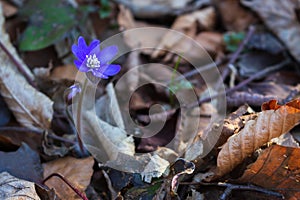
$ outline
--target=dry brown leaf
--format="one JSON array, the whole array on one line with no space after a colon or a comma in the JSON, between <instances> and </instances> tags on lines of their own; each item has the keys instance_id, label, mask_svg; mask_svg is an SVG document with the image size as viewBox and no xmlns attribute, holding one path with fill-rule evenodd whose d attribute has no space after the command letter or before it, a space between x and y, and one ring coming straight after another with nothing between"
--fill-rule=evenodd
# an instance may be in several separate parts
<instances>
[{"instance_id":1,"label":"dry brown leaf","mask_svg":"<svg viewBox=\"0 0 300 200\"><path fill-rule=\"evenodd\" d=\"M35 188L35 184L32 182L26 181L15 177L6 172L2 172L1 174L0 172L0 199L5 200L25 200L29 199L40 200L40 198L37 194Z\"/></svg>"},{"instance_id":2,"label":"dry brown leaf","mask_svg":"<svg viewBox=\"0 0 300 200\"><path fill-rule=\"evenodd\" d=\"M220 12L223 23L227 30L232 31L245 31L249 26L250 25L254 23L257 19L251 12L240 5L240 1L238 0L223 0L221 1L217 0L213 0L217 7Z\"/></svg>"},{"instance_id":3,"label":"dry brown leaf","mask_svg":"<svg viewBox=\"0 0 300 200\"><path fill-rule=\"evenodd\" d=\"M124 87L124 91L129 90L129 93L133 93L137 88L139 80L139 68L135 68L141 64L140 54L139 51L133 51L132 53L131 51L126 61L125 65L128 69L128 72L130 69L130 71L126 77L126 81L127 83Z\"/></svg>"},{"instance_id":4,"label":"dry brown leaf","mask_svg":"<svg viewBox=\"0 0 300 200\"><path fill-rule=\"evenodd\" d=\"M179 32L183 33L182 35L172 31L167 32L162 38L159 44L159 45L153 53L152 56L154 58L161 56L165 54L165 50L171 50L181 52L183 53L191 51L192 44L191 46L190 42L191 41L186 38L186 36L193 38L195 38L197 30L197 25L198 23L202 23L213 24L213 23L202 22L206 20L202 19L210 18L211 14L214 10L210 8L207 8L202 10L180 16L176 19L171 28L173 30L179 31Z\"/></svg>"},{"instance_id":5,"label":"dry brown leaf","mask_svg":"<svg viewBox=\"0 0 300 200\"><path fill-rule=\"evenodd\" d=\"M119 8L120 11L119 12L117 18L118 23L120 28L123 29L129 29L136 28L137 26L133 16L130 10L124 6L122 5L120 5Z\"/></svg>"},{"instance_id":6,"label":"dry brown leaf","mask_svg":"<svg viewBox=\"0 0 300 200\"><path fill-rule=\"evenodd\" d=\"M38 91L29 84L16 68L15 65L4 51L0 50L0 92L8 106L13 113L19 123L24 126L32 129L37 128L42 128L46 129L50 127L51 122L53 113L53 107L52 109L53 102L46 96L42 93ZM26 66L21 60L16 52L14 48L9 41L7 34L2 29L0 33L0 40L8 50L14 57L23 67L28 75L28 76L33 77L30 71ZM4 20L1 7L0 8L0 27L3 27Z\"/></svg>"},{"instance_id":7,"label":"dry brown leaf","mask_svg":"<svg viewBox=\"0 0 300 200\"><path fill-rule=\"evenodd\" d=\"M207 30L211 30L214 27L215 23L216 15L215 11L213 7L208 7L204 9L203 9L190 13L182 15L177 18L172 26L173 29L178 30L182 30L182 32L185 28L189 28L194 25L194 22L197 22L196 26L197 25L203 29Z\"/></svg>"},{"instance_id":8,"label":"dry brown leaf","mask_svg":"<svg viewBox=\"0 0 300 200\"><path fill-rule=\"evenodd\" d=\"M45 129L49 128L51 123L53 112L53 107L52 109L53 102L46 96L35 89L30 85L28 83L23 76L18 73L11 68L12 66L7 63L5 68L4 66L0 68L0 91L2 96L19 123L24 126L32 129L41 128ZM1 60L1 54L0 57Z\"/></svg>"},{"instance_id":9,"label":"dry brown leaf","mask_svg":"<svg viewBox=\"0 0 300 200\"><path fill-rule=\"evenodd\" d=\"M71 157L65 157L43 164L44 172L44 178L46 178L53 173L58 173L62 175L72 184L78 189L83 193L87 187L90 183L91 177L93 173L93 169L94 161L93 157L90 157L82 159L78 159ZM59 179L55 177L50 178L45 184L50 188L54 188L58 196L62 199L67 200L71 200L80 199L74 191Z\"/></svg>"},{"instance_id":10,"label":"dry brown leaf","mask_svg":"<svg viewBox=\"0 0 300 200\"><path fill-rule=\"evenodd\" d=\"M78 72L77 68L73 65L66 65L62 66L59 66L54 68L50 75L50 79L56 80L65 79L71 80L74 81Z\"/></svg>"},{"instance_id":11,"label":"dry brown leaf","mask_svg":"<svg viewBox=\"0 0 300 200\"><path fill-rule=\"evenodd\" d=\"M222 50L223 44L223 38L222 34L215 32L202 32L196 36L195 40L206 50L212 54L217 54ZM192 56L193 57L197 56L196 55ZM192 51L191 53L193 53Z\"/></svg>"},{"instance_id":12,"label":"dry brown leaf","mask_svg":"<svg viewBox=\"0 0 300 200\"><path fill-rule=\"evenodd\" d=\"M135 16L142 18L153 18L158 19L156 18L168 15L176 15L183 12L185 9L185 11L194 10L210 3L209 0L191 1L193 0L142 0L144 1L136 0L115 0L117 3L122 4L129 8L133 12Z\"/></svg>"},{"instance_id":13,"label":"dry brown leaf","mask_svg":"<svg viewBox=\"0 0 300 200\"><path fill-rule=\"evenodd\" d=\"M251 120L246 123L244 128L239 133L234 135L229 138L227 142L223 145L222 149L219 153L217 160L218 171L218 175L223 175L231 171L235 167L243 161L246 157L251 155L258 148L272 139L278 137L283 134L286 133L296 125L299 123L300 117L300 99L297 99L282 106L278 105L276 100L272 100L262 105L262 112L260 112L255 120Z\"/></svg>"},{"instance_id":14,"label":"dry brown leaf","mask_svg":"<svg viewBox=\"0 0 300 200\"><path fill-rule=\"evenodd\" d=\"M151 54L152 50L146 48L158 46L159 43L162 37L161 31L151 31L151 33L145 34L145 30L141 30L143 31L125 32L123 34L125 43L131 48L140 48L140 51L145 54ZM134 19L132 14L130 10L125 7L121 5L119 7L120 11L118 14L118 23L122 31L123 30L128 30L136 28L149 27L162 27L160 26L155 25L144 23L146 22L137 21Z\"/></svg>"},{"instance_id":15,"label":"dry brown leaf","mask_svg":"<svg viewBox=\"0 0 300 200\"><path fill-rule=\"evenodd\" d=\"M239 132L244 126L247 121L251 119L255 119L256 118L256 114L250 114L246 115L246 114L251 108L247 105L242 105L235 111L229 114L227 118L225 119L224 120L223 128L217 144L216 147L218 147L224 144L228 139L228 138L234 134Z\"/></svg>"},{"instance_id":16,"label":"dry brown leaf","mask_svg":"<svg viewBox=\"0 0 300 200\"><path fill-rule=\"evenodd\" d=\"M300 152L299 148L284 147L276 145L274 145L265 150L258 158L254 164L250 168L246 170L242 177L238 179L238 182L245 183L250 184L248 183L254 184L260 186L264 188L268 188L273 190L277 188L279 192L283 194L285 198L289 200L300 199L300 179L299 181L300 162L299 158L300 156Z\"/></svg>"},{"instance_id":17,"label":"dry brown leaf","mask_svg":"<svg viewBox=\"0 0 300 200\"><path fill-rule=\"evenodd\" d=\"M21 58L19 57L17 52L13 45L12 45L10 41L9 36L5 31L4 26L5 28L4 23L5 19L3 15L4 15L3 10L1 5L0 7L0 40L1 42L14 57L16 60L22 67L28 76L32 79L34 79L34 76L30 70L25 64ZM5 53L1 50L0 52L3 53ZM16 69L15 67L14 65L14 69Z\"/></svg>"},{"instance_id":18,"label":"dry brown leaf","mask_svg":"<svg viewBox=\"0 0 300 200\"><path fill-rule=\"evenodd\" d=\"M258 13L267 26L280 38L282 42L286 45L290 52L299 63L300 59L300 52L299 47L300 39L299 34L300 36L300 26L298 18L295 10L300 8L299 1L291 0L284 1L272 0L264 0L266 1L254 0L250 1L242 0L242 3Z\"/></svg>"},{"instance_id":19,"label":"dry brown leaf","mask_svg":"<svg viewBox=\"0 0 300 200\"><path fill-rule=\"evenodd\" d=\"M3 0L1 0L0 3L1 6L2 4L3 8L4 16L7 17L11 17L17 13L18 9L14 6Z\"/></svg>"}]
</instances>

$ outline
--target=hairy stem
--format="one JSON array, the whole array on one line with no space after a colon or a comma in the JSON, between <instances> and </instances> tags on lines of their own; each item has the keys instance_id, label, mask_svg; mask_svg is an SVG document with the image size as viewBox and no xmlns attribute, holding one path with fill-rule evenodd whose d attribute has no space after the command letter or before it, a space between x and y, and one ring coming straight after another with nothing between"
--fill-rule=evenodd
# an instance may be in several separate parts
<instances>
[{"instance_id":1,"label":"hairy stem","mask_svg":"<svg viewBox=\"0 0 300 200\"><path fill-rule=\"evenodd\" d=\"M78 108L76 117L77 127L78 131L77 129L77 138L81 152L84 154L85 150L84 152L84 148L81 138L81 122L82 108L83 100L85 92L86 92L88 80L86 77L83 84L82 90L80 94L78 104Z\"/></svg>"},{"instance_id":2,"label":"hairy stem","mask_svg":"<svg viewBox=\"0 0 300 200\"><path fill-rule=\"evenodd\" d=\"M8 127L0 127L0 132L3 131L7 131L22 132L22 133L26 132L30 132L35 134L42 135L44 132L44 130L35 129L31 129L24 127L6 126ZM47 134L47 137L63 142L73 144L74 146L75 142L71 140L69 140L68 139L52 134Z\"/></svg>"}]
</instances>

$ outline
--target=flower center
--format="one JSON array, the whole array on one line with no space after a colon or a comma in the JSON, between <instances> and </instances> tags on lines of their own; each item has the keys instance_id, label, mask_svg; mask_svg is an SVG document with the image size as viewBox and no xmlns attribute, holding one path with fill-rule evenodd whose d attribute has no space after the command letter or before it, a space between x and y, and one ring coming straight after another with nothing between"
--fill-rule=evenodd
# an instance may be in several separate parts
<instances>
[{"instance_id":1,"label":"flower center","mask_svg":"<svg viewBox=\"0 0 300 200\"><path fill-rule=\"evenodd\" d=\"M91 55L86 55L87 61L87 67L92 68L99 68L100 66L100 62L96 56L95 54Z\"/></svg>"}]
</instances>

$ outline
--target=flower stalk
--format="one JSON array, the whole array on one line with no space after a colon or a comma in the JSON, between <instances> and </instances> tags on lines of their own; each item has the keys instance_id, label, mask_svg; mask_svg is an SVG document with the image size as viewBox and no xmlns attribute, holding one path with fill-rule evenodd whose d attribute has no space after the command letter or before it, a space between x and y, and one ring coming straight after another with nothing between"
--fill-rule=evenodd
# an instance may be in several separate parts
<instances>
[{"instance_id":1,"label":"flower stalk","mask_svg":"<svg viewBox=\"0 0 300 200\"><path fill-rule=\"evenodd\" d=\"M83 143L81 137L81 121L82 107L84 95L87 88L88 79L86 78L85 78L82 88L82 90L80 94L78 103L79 107L78 107L76 119L77 129L78 129L77 132L77 138L80 150L81 150L82 154L84 154L84 148Z\"/></svg>"}]
</instances>

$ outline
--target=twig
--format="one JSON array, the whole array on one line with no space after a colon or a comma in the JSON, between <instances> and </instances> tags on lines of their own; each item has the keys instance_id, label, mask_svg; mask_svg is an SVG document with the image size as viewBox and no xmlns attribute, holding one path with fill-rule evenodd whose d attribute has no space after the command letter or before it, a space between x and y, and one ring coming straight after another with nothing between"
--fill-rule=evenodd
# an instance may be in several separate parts
<instances>
[{"instance_id":1,"label":"twig","mask_svg":"<svg viewBox=\"0 0 300 200\"><path fill-rule=\"evenodd\" d=\"M222 95L226 95L235 91L236 91L245 86L249 83L256 79L262 78L263 77L269 73L279 69L288 64L292 62L289 60L284 60L284 61L278 64L271 66L270 66L259 72L253 75L247 79L241 82L237 85L229 89L225 90L225 92L219 93L206 98L201 99L185 107L189 109L202 104L210 101ZM138 116L138 119L142 121L146 121L150 118L154 121L160 121L166 117L168 118L178 110L180 108L175 108L161 113L157 113L149 116L147 115L142 115Z\"/></svg>"},{"instance_id":2,"label":"twig","mask_svg":"<svg viewBox=\"0 0 300 200\"><path fill-rule=\"evenodd\" d=\"M81 152L84 156L84 148L83 143L81 137L81 122L82 124L81 120L82 110L84 94L85 94L87 88L88 80L86 77L83 84L82 90L80 94L78 104L77 119L76 119L78 131L77 129L77 138Z\"/></svg>"},{"instance_id":3,"label":"twig","mask_svg":"<svg viewBox=\"0 0 300 200\"><path fill-rule=\"evenodd\" d=\"M188 78L196 74L198 74L202 72L210 69L223 63L227 60L227 57L224 58L224 59L214 62L210 63L200 67L198 67L194 69L193 70L183 74L182 76L178 76L178 77L174 79L174 82L176 82L180 81L185 78ZM166 84L170 84L171 82L172 81L167 81Z\"/></svg>"},{"instance_id":4,"label":"twig","mask_svg":"<svg viewBox=\"0 0 300 200\"><path fill-rule=\"evenodd\" d=\"M7 131L24 132L30 132L35 134L42 135L44 131L43 130L35 129L31 129L23 127L19 127L9 126L7 127L0 127L0 132L3 131ZM48 134L47 136L50 138L63 142L68 143L75 145L75 142L64 138L56 135L51 134L51 135Z\"/></svg>"},{"instance_id":5,"label":"twig","mask_svg":"<svg viewBox=\"0 0 300 200\"><path fill-rule=\"evenodd\" d=\"M43 180L42 184L46 185L45 184L45 182L49 180L51 178L55 176L59 178L69 186L80 198L84 200L88 200L88 199L85 195L85 194L81 192L76 188L62 175L58 173L54 173L50 175L45 179Z\"/></svg>"},{"instance_id":6,"label":"twig","mask_svg":"<svg viewBox=\"0 0 300 200\"><path fill-rule=\"evenodd\" d=\"M255 27L254 26L250 26L247 34L245 38L240 45L237 50L230 58L228 64L227 62L227 67L223 72L222 77L216 85L217 90L218 90L223 82L223 81L228 75L230 71L229 65L233 65L236 61L255 31ZM211 63L199 68L193 70L175 79L175 81L179 81L183 79L194 75L202 71L208 70L209 69L224 62L224 60L222 60L216 63ZM153 121L158 121L163 120L166 114L169 118L169 116L174 113L175 113L178 108L175 108L170 110L163 113L159 113L151 115L151 119L153 119ZM220 93L222 94L217 94L211 97L205 98L187 107L187 108L191 108L197 105L207 102L220 96L220 95L224 95L224 93ZM227 91L225 91L225 94L230 92L232 92L249 83L244 84L242 81L241 83L236 86L231 88ZM146 116L144 115L137 117L143 121L148 121L145 119L149 119L150 116ZM258 77L254 77L253 80L255 79ZM168 85L171 82L167 82ZM245 80L246 81L249 79Z\"/></svg>"},{"instance_id":7,"label":"twig","mask_svg":"<svg viewBox=\"0 0 300 200\"><path fill-rule=\"evenodd\" d=\"M247 79L241 82L237 85L229 89L225 90L225 94L224 92L217 94L213 95L213 96L202 99L201 99L197 102L195 102L188 106L187 108L192 108L196 106L214 99L222 95L226 95L239 89L245 86L249 83L256 79L262 78L263 77L269 73L279 69L288 64L292 62L289 60L284 60L284 61L278 64L268 67L261 71L253 75Z\"/></svg>"},{"instance_id":8,"label":"twig","mask_svg":"<svg viewBox=\"0 0 300 200\"><path fill-rule=\"evenodd\" d=\"M218 183L219 186L225 186L226 188L224 192L220 197L219 200L225 200L229 198L227 197L231 194L232 190L247 190L260 192L270 196L275 196L284 199L284 197L281 193L275 192L270 190L255 186L251 185L236 185L228 183Z\"/></svg>"},{"instance_id":9,"label":"twig","mask_svg":"<svg viewBox=\"0 0 300 200\"><path fill-rule=\"evenodd\" d=\"M225 191L224 192L220 197L219 200L226 200L233 190L242 190L255 191L263 193L267 195L274 196L284 199L284 196L280 193L267 189L260 187L252 185L240 185L228 183L221 183L223 182L216 183L212 183L194 182L181 182L178 184L185 185L198 185L209 186L213 186L226 187ZM275 189L278 190L280 189ZM275 190L274 188L273 190Z\"/></svg>"},{"instance_id":10,"label":"twig","mask_svg":"<svg viewBox=\"0 0 300 200\"><path fill-rule=\"evenodd\" d=\"M226 68L225 69L222 74L222 78L217 85L217 89L219 88L222 83L226 78L230 72L231 71L229 67L227 66L233 65L236 61L245 47L247 43L248 43L255 31L255 27L254 26L250 26L246 36L242 42L239 46L238 48L232 56L229 61Z\"/></svg>"},{"instance_id":11,"label":"twig","mask_svg":"<svg viewBox=\"0 0 300 200\"><path fill-rule=\"evenodd\" d=\"M3 44L0 40L0 48L5 52L12 62L16 65L17 69L21 72L28 82L29 84L35 88L37 88L36 84L32 78L27 74L23 67L15 58Z\"/></svg>"}]
</instances>

